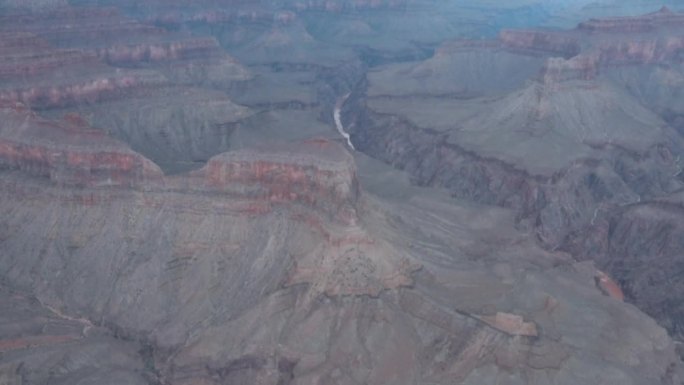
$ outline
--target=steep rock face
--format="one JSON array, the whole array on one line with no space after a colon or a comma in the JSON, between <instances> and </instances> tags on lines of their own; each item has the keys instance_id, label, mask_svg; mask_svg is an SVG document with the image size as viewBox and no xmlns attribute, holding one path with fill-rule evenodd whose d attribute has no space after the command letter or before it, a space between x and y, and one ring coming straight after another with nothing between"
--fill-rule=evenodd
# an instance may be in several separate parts
<instances>
[{"instance_id":1,"label":"steep rock face","mask_svg":"<svg viewBox=\"0 0 684 385\"><path fill-rule=\"evenodd\" d=\"M168 189L184 191L210 192L263 203L266 210L273 204L299 203L322 210L335 219L349 224L356 219L355 205L359 198L359 188L352 157L338 144L324 139L307 141L298 145L282 145L278 147L265 147L260 150L239 150L212 157L203 168L188 175L165 177L157 165L132 150L125 144L110 138L103 131L90 128L84 119L75 114L68 114L61 122L42 119L22 105L0 109L3 122L0 126L0 162L5 168L21 170L35 176L46 177L59 185L70 184L93 187L118 186L150 188L162 191Z\"/></svg>"},{"instance_id":2,"label":"steep rock face","mask_svg":"<svg viewBox=\"0 0 684 385\"><path fill-rule=\"evenodd\" d=\"M682 320L682 306L680 301L672 296L664 296L663 293L681 293L680 279L682 268L681 250L683 246L681 238L684 213L681 206L681 196L676 196L671 199L661 201L637 203L611 212L600 214L592 227L584 234L578 237L572 246L577 250L584 250L583 258L591 258L618 282L624 291L627 298L668 328L676 338L680 339L684 336Z\"/></svg>"},{"instance_id":3,"label":"steep rock face","mask_svg":"<svg viewBox=\"0 0 684 385\"><path fill-rule=\"evenodd\" d=\"M73 184L87 186L109 185L122 186L130 186L139 185L145 181L161 178L161 170L151 162L128 148L125 144L109 138L100 131L89 128L76 116L64 122L52 122L41 119L28 111L25 107L1 108L0 113L3 122L0 128L0 162L6 167L20 169L35 175L48 177L53 181L60 184Z\"/></svg>"},{"instance_id":4,"label":"steep rock face","mask_svg":"<svg viewBox=\"0 0 684 385\"><path fill-rule=\"evenodd\" d=\"M212 156L229 150L233 142L232 135L239 123L255 114L252 109L236 104L221 91L174 86L130 95L124 99L106 101L90 106L83 106L78 110L93 125L105 129L118 139L130 144L132 148L159 164L165 172L177 173L200 167ZM59 110L58 115L70 110Z\"/></svg>"},{"instance_id":5,"label":"steep rock face","mask_svg":"<svg viewBox=\"0 0 684 385\"><path fill-rule=\"evenodd\" d=\"M684 49L682 33L684 29L684 16L664 8L658 12L638 17L610 19L597 19L579 24L576 29L567 31L533 30L507 30L500 33L498 40L506 48L522 54L534 54L546 56L558 56L569 59L579 55L584 57L575 63L584 65L594 61L598 67L602 65L642 65L663 63L669 60L677 60Z\"/></svg>"},{"instance_id":6,"label":"steep rock face","mask_svg":"<svg viewBox=\"0 0 684 385\"><path fill-rule=\"evenodd\" d=\"M355 224L335 223L316 210L284 204L279 210L255 212L239 209L258 201L217 194L188 194L174 186L168 191L135 191L57 188L24 176L4 174L0 205L3 215L1 242L6 252L0 258L3 275L11 284L35 292L43 303L75 319L83 317L97 327L105 326L127 340L149 341L149 362L157 378L169 384L259 382L273 385L283 381L342 383L354 380L369 384L430 382L437 383L481 383L504 375L519 383L543 381L549 371L568 381L585 382L609 368L613 378L645 385L679 380L673 346L664 331L638 311L601 294L592 284L594 269L552 267L569 262L564 256L545 253L524 235L512 230L510 214L482 209L415 201L402 205L368 202ZM30 244L11 234L30 230L34 234L49 234ZM35 279L49 274L60 279ZM97 199L79 200L78 196L93 196ZM92 258L105 252L110 258Z\"/></svg>"},{"instance_id":7,"label":"steep rock face","mask_svg":"<svg viewBox=\"0 0 684 385\"><path fill-rule=\"evenodd\" d=\"M354 93L346 106L343 122L352 134L352 141L357 148L410 173L418 184L446 187L454 196L479 202L515 208L521 228L533 228L540 243L549 249L565 249L580 259L591 257L623 288L626 300L644 304L646 295L630 291L628 281L642 282L634 263L623 272L607 267L619 264L620 256L606 253L615 233L611 230L592 232L612 212L621 212L623 207L669 195L681 188L682 138L667 122L676 122L676 101L681 77L679 61L682 27L679 16L663 11L634 20L669 20L665 22L652 22L653 30L643 35L605 28L590 31L584 25L572 31L539 31L502 34L497 41L451 43L425 62L387 66L368 73L368 81ZM489 52L493 57L505 48L509 55L541 57L540 72L526 83L521 79L510 92L482 92L469 95L459 92L459 82L436 82L456 67L436 67L430 63L467 50ZM650 293L652 314L674 331L678 305L664 306ZM409 81L407 87L390 85L387 81L399 74L410 75L418 68L433 69L423 72L425 88ZM485 60L481 66L459 66L464 77L488 78L486 70L494 67ZM621 296L612 284L596 274L598 287L616 299ZM562 58L551 57L563 51L562 47L581 47L579 51ZM654 250L629 251L636 255L658 253ZM502 54L502 60L522 66L523 60L512 61ZM639 292L650 292L644 284L639 282ZM492 69L490 77L496 79L498 75ZM511 86L502 81L503 90ZM516 76L521 72L509 67Z\"/></svg>"},{"instance_id":8,"label":"steep rock face","mask_svg":"<svg viewBox=\"0 0 684 385\"><path fill-rule=\"evenodd\" d=\"M21 67L11 63L20 43L12 45L3 87L10 89L52 85L69 71L71 50L85 52L89 62L71 72L80 81L88 76L153 74L165 84L115 90L106 98L40 105L42 118L11 102L0 123L0 143L5 143L0 184L0 273L3 282L36 295L45 308L64 321L66 332L50 332L53 316L41 314L48 319L0 330L0 377L15 381L33 371L29 382L73 383L78 381L183 384L313 384L518 383L665 384L681 383L681 369L672 340L650 318L621 302L614 283L589 263L576 263L565 253L540 250L532 234L515 230L515 212L448 200L432 190L414 190L390 178L375 183L409 198L387 202L361 193L352 155L339 143L321 140L248 148L256 142L289 141L333 128L314 123L319 114L332 115L316 105L340 100L365 68L352 59L353 50L323 43L312 20L323 15L315 1L308 20L288 10L272 13L273 4L238 1L154 1L175 8L166 27L185 21L231 38L258 75L251 81L212 39L196 38L132 21L112 10L72 9L23 20L39 52L58 55L33 69L29 84L9 84ZM639 193L666 190L676 140L662 146L660 122L629 103L571 72L545 82L525 83L543 64L544 57L519 55L496 44L465 42L427 65L398 73L445 88L427 91L409 104L420 108L435 102L443 91L454 97L486 96L494 112L485 117L434 113L437 128L415 125L429 114L411 114L411 105L400 119L387 112L395 90L368 103L372 111L355 122L341 121L365 149L387 150L388 160L412 172L422 183L448 187L456 195L518 208L529 217L550 206L539 227L548 229L547 243L555 247L568 228L591 219L596 199L614 206L634 201L641 177L652 182ZM483 142L474 129L483 121L498 145L508 132L490 126L508 121L530 123L530 135L559 137L559 160L531 167L521 148L504 148L504 160L473 146ZM403 23L430 20L419 39L430 41L452 25L431 13L396 12L395 30L405 29ZM606 137L586 135L596 124L564 125L559 136L544 126L597 116L605 120L617 114L624 124L601 131ZM205 166L192 172L165 175L146 158L164 159L162 155ZM596 161L573 158L572 168L549 176L547 171L579 147L581 155L605 151L621 156ZM89 331L102 332L98 354L76 357L71 351L89 343ZM555 112L561 90L569 90L581 114ZM441 78L456 65L478 70L477 82L468 82L468 71ZM335 10L339 2L331 2L332 18L345 22L356 10ZM381 23L351 24L365 39ZM165 17L152 7L139 17L159 21ZM452 137L443 133L452 123L468 122ZM636 142L624 134L657 127ZM430 112L458 111L451 99ZM514 77L496 74L509 63L519 70ZM391 2L358 2L360 8L393 6ZM605 111L585 110L606 96ZM349 112L361 99L356 92L344 108ZM250 105L249 109L230 102L227 92ZM139 154L103 134L107 132L131 145ZM100 359L115 363L115 368L91 363ZM23 24L5 20L16 33ZM201 10L207 3L223 10ZM404 52L401 44L387 52ZM411 9L426 10L425 1ZM323 86L321 77L336 78ZM658 161L659 173L650 173Z\"/></svg>"},{"instance_id":9,"label":"steep rock face","mask_svg":"<svg viewBox=\"0 0 684 385\"><path fill-rule=\"evenodd\" d=\"M353 158L340 143L318 140L257 150L242 150L214 156L202 170L165 177L144 158L89 127L83 118L70 114L61 121L49 121L17 106L3 110L2 149L20 143L1 154L7 165L0 180L1 242L0 271L6 283L35 295L45 307L72 324L83 326L82 337L71 332L33 335L24 330L0 342L8 356L6 372L15 379L26 375L15 367L21 353L35 378L44 378L37 358L46 348L58 357L68 356L74 343L86 350L92 330L102 331L101 350L120 352L120 376L134 383L141 379L130 372L129 358L142 355L147 365L139 370L145 381L162 381L171 384L257 382L275 385L284 381L343 383L354 380L369 384L430 382L437 383L480 383L505 374L515 381L540 382L549 370L570 381L585 381L582 375L596 369L597 360L609 365L615 378L646 384L679 380L674 346L664 331L638 311L602 294L593 284L597 271L590 267L555 268L572 262L565 255L543 252L527 235L514 231L510 212L417 200L391 204L360 195ZM130 184L90 183L114 175L136 181ZM82 361L95 379L107 368ZM108 342L107 332L129 341L130 345ZM60 175L79 175L77 187ZM589 318L575 317L578 302ZM54 169L62 171L49 180L41 176ZM147 347L131 353L129 345ZM585 346L577 355L572 346ZM15 236L31 232L36 238Z\"/></svg>"},{"instance_id":10,"label":"steep rock face","mask_svg":"<svg viewBox=\"0 0 684 385\"><path fill-rule=\"evenodd\" d=\"M42 12L9 11L2 14L0 26L0 102L11 106L19 102L54 118L77 110L90 124L104 129L171 172L179 172L198 167L211 157L230 148L231 125L251 115L251 111L232 102L226 94L226 90L251 78L250 73L223 50L214 38L193 36L183 32L175 32L142 23L122 15L117 9L96 7L61 7Z\"/></svg>"},{"instance_id":11,"label":"steep rock face","mask_svg":"<svg viewBox=\"0 0 684 385\"><path fill-rule=\"evenodd\" d=\"M224 192L237 192L269 201L283 203L295 201L322 209L343 220L350 221L355 219L354 205L359 197L359 188L355 174L353 160L349 154L337 144L323 140L306 142L298 147L288 146L280 150L272 148L266 151L252 150L241 150L220 155L211 159L199 173L204 177L206 189Z\"/></svg>"},{"instance_id":12,"label":"steep rock face","mask_svg":"<svg viewBox=\"0 0 684 385\"><path fill-rule=\"evenodd\" d=\"M163 76L147 71L132 71L125 73L108 68L99 62L95 54L73 49L58 49L53 47L44 39L34 34L26 32L2 32L3 40L0 63L2 75L0 79L0 100L5 104L21 103L40 108L57 107L82 103L93 103L104 99L118 97L123 92L129 93L141 87L163 85L166 81Z\"/></svg>"},{"instance_id":13,"label":"steep rock face","mask_svg":"<svg viewBox=\"0 0 684 385\"><path fill-rule=\"evenodd\" d=\"M143 24L123 16L116 9L98 8L76 8L64 7L51 12L39 13L22 13L3 15L2 31L34 34L60 49L78 50L85 55L92 55L113 66L138 67L152 64L173 69L172 74L179 75L183 72L196 73L201 71L210 72L214 83L246 80L250 77L246 70L222 50L215 39L207 37L195 37L180 33L173 33L160 28ZM40 52L39 47L34 47L33 52ZM187 61L192 60L192 67ZM191 79L207 81L207 79Z\"/></svg>"}]
</instances>

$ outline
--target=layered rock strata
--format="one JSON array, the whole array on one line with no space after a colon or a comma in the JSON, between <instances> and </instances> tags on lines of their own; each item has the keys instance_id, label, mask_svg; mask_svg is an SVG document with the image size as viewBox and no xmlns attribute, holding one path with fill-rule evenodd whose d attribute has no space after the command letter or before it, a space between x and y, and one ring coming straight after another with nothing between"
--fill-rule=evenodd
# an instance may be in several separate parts
<instances>
[{"instance_id":1,"label":"layered rock strata","mask_svg":"<svg viewBox=\"0 0 684 385\"><path fill-rule=\"evenodd\" d=\"M593 243L592 227L624 208L667 196L681 189L682 137L669 123L674 115L661 114L664 98L653 87L639 82L654 80L676 99L679 82L682 31L681 15L664 10L641 17L592 22L569 31L503 31L496 41L459 41L447 43L426 61L385 66L369 72L366 82L350 97L343 114L343 122L352 134L352 141L357 148L409 172L420 185L446 187L455 197L513 208L518 212L519 226L534 229L539 241L550 250L565 249L581 260L592 254L602 269L624 289L627 300L642 303L629 288L629 281L620 277L628 273L618 270L619 263L596 251L606 249L610 236L603 240L604 247ZM510 76L502 76L492 57L509 64ZM622 295L604 282L603 290L617 298ZM667 326L672 324L663 311L654 311ZM478 89L469 83L469 78L488 79L477 83ZM404 76L400 85L389 83L395 76ZM628 26L650 25L648 32ZM630 272L630 279L637 279L638 273ZM658 97L649 102L646 94ZM651 253L633 250L629 253Z\"/></svg>"}]
</instances>

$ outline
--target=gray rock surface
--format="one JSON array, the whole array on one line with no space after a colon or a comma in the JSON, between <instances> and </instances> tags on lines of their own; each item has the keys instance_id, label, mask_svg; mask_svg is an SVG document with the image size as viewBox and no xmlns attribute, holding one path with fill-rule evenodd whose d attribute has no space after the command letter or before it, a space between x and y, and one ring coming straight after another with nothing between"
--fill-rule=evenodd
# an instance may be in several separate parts
<instances>
[{"instance_id":1,"label":"gray rock surface","mask_svg":"<svg viewBox=\"0 0 684 385\"><path fill-rule=\"evenodd\" d=\"M529 30L516 27L575 24L587 16L636 14L659 9L639 0L588 2L402 1L146 1L72 0L69 6L55 2L0 2L0 384L490 384L683 384L684 368L678 350L682 327L678 280L681 270L681 107L679 103L683 18L668 8L639 18L595 20L569 31ZM359 152L352 151L332 121L334 108L342 108L341 123Z\"/></svg>"}]
</instances>

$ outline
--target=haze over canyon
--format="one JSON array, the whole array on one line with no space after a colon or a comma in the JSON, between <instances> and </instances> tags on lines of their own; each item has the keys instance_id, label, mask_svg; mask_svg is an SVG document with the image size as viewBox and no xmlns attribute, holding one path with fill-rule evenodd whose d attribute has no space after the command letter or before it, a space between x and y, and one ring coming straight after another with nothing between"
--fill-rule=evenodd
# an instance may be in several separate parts
<instances>
[{"instance_id":1,"label":"haze over canyon","mask_svg":"<svg viewBox=\"0 0 684 385\"><path fill-rule=\"evenodd\" d=\"M684 381L684 5L680 0L553 0L0 0L0 384L309 385L339 384L682 385Z\"/></svg>"}]
</instances>

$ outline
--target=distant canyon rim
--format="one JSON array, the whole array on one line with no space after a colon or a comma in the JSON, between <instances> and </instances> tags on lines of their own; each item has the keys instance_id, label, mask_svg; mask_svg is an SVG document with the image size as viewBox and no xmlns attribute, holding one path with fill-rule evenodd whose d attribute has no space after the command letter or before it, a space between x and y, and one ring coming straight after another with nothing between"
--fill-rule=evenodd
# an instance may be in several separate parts
<instances>
[{"instance_id":1,"label":"distant canyon rim","mask_svg":"<svg viewBox=\"0 0 684 385\"><path fill-rule=\"evenodd\" d=\"M0 0L0 384L605 384L684 384L684 110L684 6L676 1L542 1L247 0Z\"/></svg>"}]
</instances>

